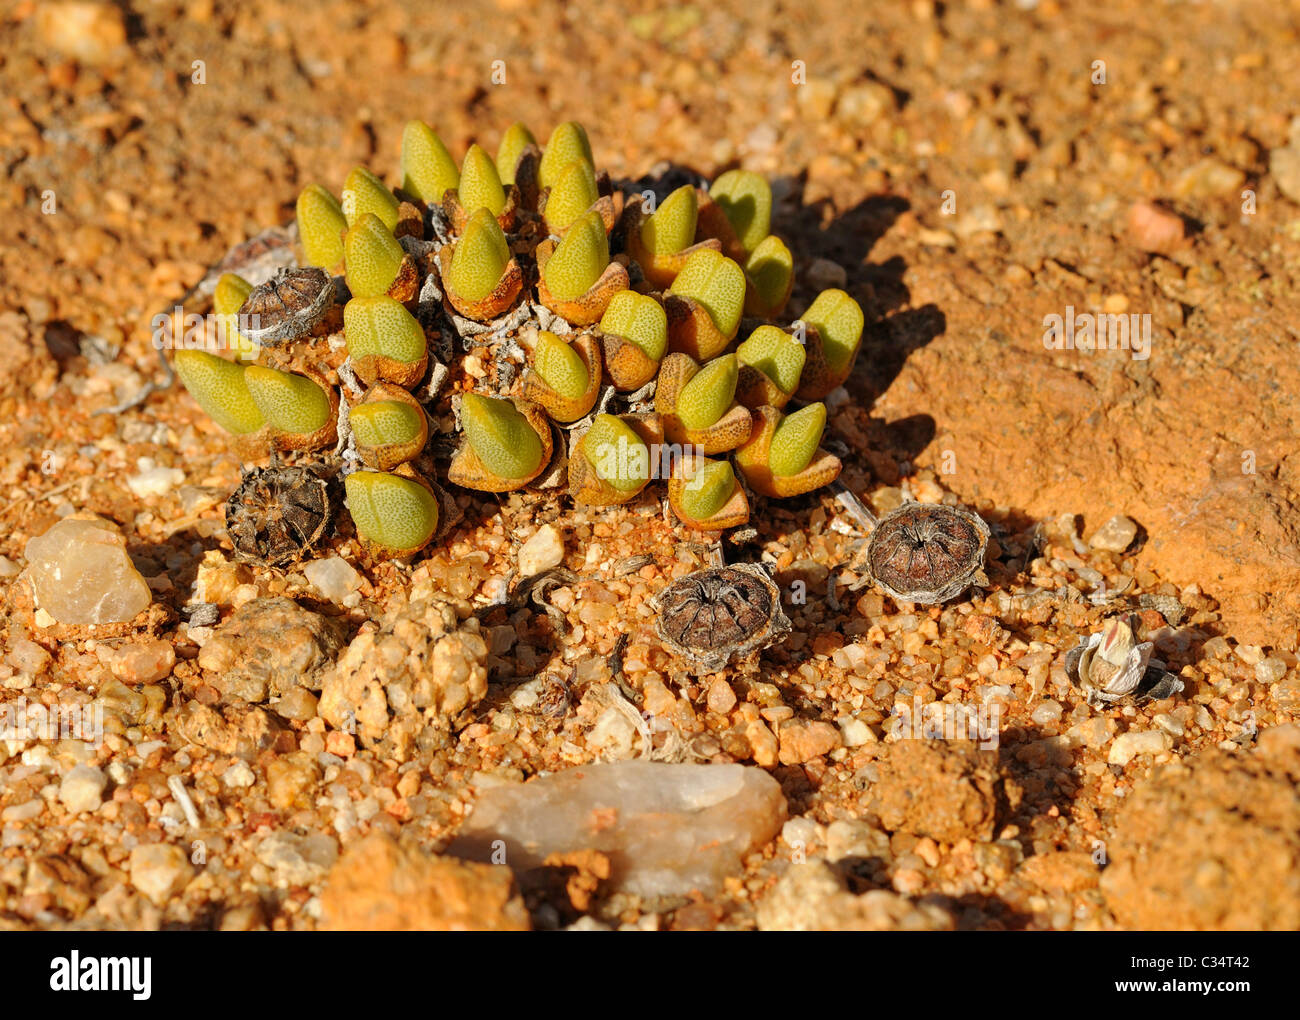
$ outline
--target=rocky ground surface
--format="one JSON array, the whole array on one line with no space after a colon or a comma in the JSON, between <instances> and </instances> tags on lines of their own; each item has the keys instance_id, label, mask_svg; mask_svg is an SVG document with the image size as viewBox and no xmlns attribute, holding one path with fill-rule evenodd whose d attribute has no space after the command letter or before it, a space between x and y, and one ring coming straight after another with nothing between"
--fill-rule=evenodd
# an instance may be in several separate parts
<instances>
[{"instance_id":1,"label":"rocky ground surface","mask_svg":"<svg viewBox=\"0 0 1300 1020\"><path fill-rule=\"evenodd\" d=\"M7 928L951 928L1296 927L1300 922L1300 665L1300 409L1295 310L1300 277L1300 26L1285 5L975 2L872 5L869 19L836 4L623 6L467 1L429 17L422 5L11 2L1 7L0 432L0 693L9 722L40 707L103 719L104 742L35 738L8 724L0 748L0 919ZM456 496L466 518L411 568L371 565L347 538L287 572L235 562L221 509L241 470L216 427L175 387L122 414L110 410L159 375L149 327L233 245L288 218L303 183L338 185L355 163L393 173L405 119L429 119L456 153L522 119L541 135L565 118L585 122L601 165L635 178L667 159L710 175L735 164L770 174L778 197L773 226L797 255L796 312L823 286L844 285L869 313L864 350L830 427L851 450L843 481L878 513L908 497L973 505L993 527L985 588L940 608L900 604L853 581L864 534L828 492L765 511L754 556L774 566L794 632L755 661L696 678L658 644L649 599L669 581L704 565L706 552L650 506L595 512L555 498ZM1091 708L1065 675L1064 655L1119 609L1131 610L1184 690L1164 701ZM23 570L58 547L27 544L59 522L90 538L116 600L143 609L129 626L90 629L43 617ZM1150 315L1150 354L1045 348L1044 316L1086 313ZM936 739L898 728L899 708L938 701L955 721L995 724L996 739ZM512 599L511 579L560 567L536 599ZM117 532L65 519L96 513Z\"/></svg>"}]
</instances>

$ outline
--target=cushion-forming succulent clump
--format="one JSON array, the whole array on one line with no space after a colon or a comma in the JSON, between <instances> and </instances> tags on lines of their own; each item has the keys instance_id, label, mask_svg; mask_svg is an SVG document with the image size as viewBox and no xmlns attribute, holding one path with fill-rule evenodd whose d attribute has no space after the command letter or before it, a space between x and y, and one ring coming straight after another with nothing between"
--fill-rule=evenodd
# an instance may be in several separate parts
<instances>
[{"instance_id":1,"label":"cushion-forming succulent clump","mask_svg":"<svg viewBox=\"0 0 1300 1020\"><path fill-rule=\"evenodd\" d=\"M706 188L686 184L664 196L656 207L631 184L619 187L597 170L586 131L574 122L559 124L542 146L522 123L501 135L495 156L478 144L469 146L459 164L431 126L408 122L401 137L400 183L392 188L365 166L348 174L338 197L319 183L308 184L296 200L299 263L325 270L320 277L292 281L312 307L259 334L278 338L259 348L241 325L250 309L268 307L267 285L256 288L232 273L217 284L214 305L226 355L203 350L177 351L176 368L189 391L247 460L278 450L291 458L337 447L342 455L345 502L359 538L378 557L410 557L438 535L444 499L429 438L450 429L453 410L461 442L444 474L445 482L485 493L564 483L574 502L607 507L642 498L655 479L666 479L669 507L687 527L716 532L750 520L752 492L768 498L795 497L832 481L842 466L819 444L828 418L823 399L848 378L861 342L865 317L856 301L842 290L822 291L797 322L784 319L795 271L789 247L771 231L772 197L767 181L753 171L727 170ZM528 351L523 374L441 364L433 353L468 349L485 332ZM438 388L449 377L456 394L432 413Z\"/></svg>"}]
</instances>

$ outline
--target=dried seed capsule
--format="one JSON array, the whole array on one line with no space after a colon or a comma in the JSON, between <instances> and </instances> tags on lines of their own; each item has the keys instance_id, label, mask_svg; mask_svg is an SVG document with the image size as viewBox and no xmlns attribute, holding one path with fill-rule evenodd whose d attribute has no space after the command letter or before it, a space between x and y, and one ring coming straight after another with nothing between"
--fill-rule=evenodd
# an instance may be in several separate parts
<instances>
[{"instance_id":1,"label":"dried seed capsule","mask_svg":"<svg viewBox=\"0 0 1300 1020\"><path fill-rule=\"evenodd\" d=\"M367 213L356 219L346 235L344 244L346 256L346 280L353 297L367 297L387 294L397 279L402 266L405 253L389 228L374 215Z\"/></svg>"},{"instance_id":2,"label":"dried seed capsule","mask_svg":"<svg viewBox=\"0 0 1300 1020\"><path fill-rule=\"evenodd\" d=\"M266 420L247 388L245 377L246 368L205 351L195 350L177 350L174 359L176 371L185 387L208 416L225 430L236 435L252 436L266 425Z\"/></svg>"},{"instance_id":3,"label":"dried seed capsule","mask_svg":"<svg viewBox=\"0 0 1300 1020\"><path fill-rule=\"evenodd\" d=\"M399 218L399 204L395 196L379 178L365 167L357 166L347 175L342 193L341 208L349 226L353 225L366 213L375 214L390 232L396 228Z\"/></svg>"},{"instance_id":4,"label":"dried seed capsule","mask_svg":"<svg viewBox=\"0 0 1300 1020\"><path fill-rule=\"evenodd\" d=\"M331 531L335 513L335 498L328 481L315 469L306 466L275 466L245 470L239 486L227 502L225 513L227 533L232 542L236 558L242 561L277 566L296 562L310 554Z\"/></svg>"},{"instance_id":5,"label":"dried seed capsule","mask_svg":"<svg viewBox=\"0 0 1300 1020\"><path fill-rule=\"evenodd\" d=\"M761 241L769 235L772 199L770 186L763 176L752 171L732 170L721 174L709 188L709 195L726 217L739 242L746 252L754 252Z\"/></svg>"},{"instance_id":6,"label":"dried seed capsule","mask_svg":"<svg viewBox=\"0 0 1300 1020\"><path fill-rule=\"evenodd\" d=\"M249 365L245 370L245 382L251 396L273 431L276 445L284 449L303 450L318 449L336 442L337 395L306 376L258 365Z\"/></svg>"},{"instance_id":7,"label":"dried seed capsule","mask_svg":"<svg viewBox=\"0 0 1300 1020\"><path fill-rule=\"evenodd\" d=\"M239 310L237 325L246 338L262 346L276 346L308 334L318 325L335 302L335 286L328 273L316 266L277 270L270 280L253 289Z\"/></svg>"},{"instance_id":8,"label":"dried seed capsule","mask_svg":"<svg viewBox=\"0 0 1300 1020\"><path fill-rule=\"evenodd\" d=\"M793 288L793 258L788 248L780 238L770 235L758 243L744 264L747 287L744 310L745 314L758 317L774 318L784 310Z\"/></svg>"},{"instance_id":9,"label":"dried seed capsule","mask_svg":"<svg viewBox=\"0 0 1300 1020\"><path fill-rule=\"evenodd\" d=\"M626 290L614 294L599 324L605 367L615 387L620 390L636 390L652 380L667 349L667 319L662 304L653 297Z\"/></svg>"},{"instance_id":10,"label":"dried seed capsule","mask_svg":"<svg viewBox=\"0 0 1300 1020\"><path fill-rule=\"evenodd\" d=\"M764 325L757 328L737 349L736 354L739 364L737 399L741 404L751 408L768 405L779 409L787 403L796 391L806 358L805 348L791 334L775 326Z\"/></svg>"},{"instance_id":11,"label":"dried seed capsule","mask_svg":"<svg viewBox=\"0 0 1300 1020\"><path fill-rule=\"evenodd\" d=\"M343 235L348 225L339 202L331 193L319 184L310 184L298 196L296 207L296 221L307 264L334 271L344 259Z\"/></svg>"},{"instance_id":12,"label":"dried seed capsule","mask_svg":"<svg viewBox=\"0 0 1300 1020\"><path fill-rule=\"evenodd\" d=\"M548 331L541 331L534 349L531 369L525 377L523 393L526 398L539 404L557 421L566 422L576 421L590 412L600 393L601 367L600 351L594 336L585 333L571 345Z\"/></svg>"},{"instance_id":13,"label":"dried seed capsule","mask_svg":"<svg viewBox=\"0 0 1300 1020\"><path fill-rule=\"evenodd\" d=\"M426 124L416 119L406 123L403 133L401 154L402 190L417 199L426 203L441 202L447 190L456 189L459 183L459 172L453 159L437 134Z\"/></svg>"},{"instance_id":14,"label":"dried seed capsule","mask_svg":"<svg viewBox=\"0 0 1300 1020\"><path fill-rule=\"evenodd\" d=\"M509 127L503 135L496 155L496 166L501 181L505 184L517 183L515 177L520 158L528 147L536 144L534 137L522 123L516 122Z\"/></svg>"},{"instance_id":15,"label":"dried seed capsule","mask_svg":"<svg viewBox=\"0 0 1300 1020\"><path fill-rule=\"evenodd\" d=\"M670 349L690 355L697 360L706 361L720 354L736 335L744 306L746 287L745 274L738 264L715 251L706 249L692 254L686 261L665 297L669 328Z\"/></svg>"},{"instance_id":16,"label":"dried seed capsule","mask_svg":"<svg viewBox=\"0 0 1300 1020\"><path fill-rule=\"evenodd\" d=\"M382 379L406 387L414 386L423 376L428 364L428 345L422 326L400 302L382 295L374 297L355 297L344 307L344 332L350 357L362 379L370 386Z\"/></svg>"},{"instance_id":17,"label":"dried seed capsule","mask_svg":"<svg viewBox=\"0 0 1300 1020\"><path fill-rule=\"evenodd\" d=\"M804 400L820 400L847 379L861 344L864 322L862 309L855 300L842 290L830 289L819 294L801 319L809 328L807 338L808 359L797 395Z\"/></svg>"},{"instance_id":18,"label":"dried seed capsule","mask_svg":"<svg viewBox=\"0 0 1300 1020\"><path fill-rule=\"evenodd\" d=\"M808 492L834 481L842 469L840 460L818 446L826 420L825 406L812 404L787 416L771 406L761 406L753 411L752 426L748 441L736 451L735 460L747 483L755 492L774 498L787 498Z\"/></svg>"},{"instance_id":19,"label":"dried seed capsule","mask_svg":"<svg viewBox=\"0 0 1300 1020\"><path fill-rule=\"evenodd\" d=\"M782 639L792 628L781 608L781 592L761 565L737 564L694 572L672 583L651 600L657 612L656 631L668 649L706 672L720 670L734 659L744 658Z\"/></svg>"},{"instance_id":20,"label":"dried seed capsule","mask_svg":"<svg viewBox=\"0 0 1300 1020\"><path fill-rule=\"evenodd\" d=\"M540 188L554 187L565 168L575 160L584 160L594 166L594 160L590 144L584 128L576 122L565 122L558 125L553 131L544 150L540 164L538 177Z\"/></svg>"},{"instance_id":21,"label":"dried seed capsule","mask_svg":"<svg viewBox=\"0 0 1300 1020\"><path fill-rule=\"evenodd\" d=\"M359 456L368 467L383 471L388 471L418 456L428 442L429 420L418 401L403 387L381 382L367 390L364 401L351 409L349 419Z\"/></svg>"},{"instance_id":22,"label":"dried seed capsule","mask_svg":"<svg viewBox=\"0 0 1300 1020\"><path fill-rule=\"evenodd\" d=\"M989 528L977 514L958 507L907 502L880 520L870 538L867 553L868 568L877 586L896 600L932 604L949 601L959 596L975 583L982 568L989 535Z\"/></svg>"},{"instance_id":23,"label":"dried seed capsule","mask_svg":"<svg viewBox=\"0 0 1300 1020\"><path fill-rule=\"evenodd\" d=\"M535 479L546 467L553 453L551 426L538 406L528 401L515 401L467 393L462 397L461 420L466 440L454 457L448 473L449 480L458 485L483 491L502 492L520 488Z\"/></svg>"},{"instance_id":24,"label":"dried seed capsule","mask_svg":"<svg viewBox=\"0 0 1300 1020\"><path fill-rule=\"evenodd\" d=\"M353 472L345 478L346 504L359 536L374 555L384 557L405 557L417 552L431 541L437 530L439 511L438 500L429 486L408 469L406 474L394 474L365 470Z\"/></svg>"}]
</instances>

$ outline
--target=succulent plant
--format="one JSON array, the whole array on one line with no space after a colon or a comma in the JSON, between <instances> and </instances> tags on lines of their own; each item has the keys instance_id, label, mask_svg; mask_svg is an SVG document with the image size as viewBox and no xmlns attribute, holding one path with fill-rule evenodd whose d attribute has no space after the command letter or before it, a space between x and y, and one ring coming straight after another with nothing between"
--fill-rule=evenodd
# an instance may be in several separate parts
<instances>
[{"instance_id":1,"label":"succulent plant","mask_svg":"<svg viewBox=\"0 0 1300 1020\"><path fill-rule=\"evenodd\" d=\"M804 400L820 400L847 379L860 346L865 321L862 309L854 299L842 290L830 289L820 293L801 318L808 327L806 347L808 358L797 395Z\"/></svg>"},{"instance_id":2,"label":"succulent plant","mask_svg":"<svg viewBox=\"0 0 1300 1020\"><path fill-rule=\"evenodd\" d=\"M498 147L496 159L496 168L503 184L516 184L516 169L525 150L536 145L536 140L529 130L521 122L515 122L505 132Z\"/></svg>"},{"instance_id":3,"label":"succulent plant","mask_svg":"<svg viewBox=\"0 0 1300 1020\"><path fill-rule=\"evenodd\" d=\"M745 301L746 283L744 272L736 262L711 249L695 251L686 261L665 297L671 350L687 354L699 361L709 360L725 350L737 333Z\"/></svg>"},{"instance_id":4,"label":"succulent plant","mask_svg":"<svg viewBox=\"0 0 1300 1020\"><path fill-rule=\"evenodd\" d=\"M458 188L459 172L453 159L437 134L426 124L418 120L410 120L403 130L401 153L402 190L418 200L427 203L441 202L446 190Z\"/></svg>"},{"instance_id":5,"label":"succulent plant","mask_svg":"<svg viewBox=\"0 0 1300 1020\"><path fill-rule=\"evenodd\" d=\"M346 505L362 541L373 554L380 557L404 557L417 552L431 541L437 530L439 518L439 503L430 486L411 472L401 474L359 469L345 478Z\"/></svg>"},{"instance_id":6,"label":"succulent plant","mask_svg":"<svg viewBox=\"0 0 1300 1020\"><path fill-rule=\"evenodd\" d=\"M463 161L458 188L444 196L442 206L456 230L464 230L470 216L480 209L485 209L495 218L503 231L514 230L518 208L517 190L513 187L503 185L494 162L483 147L476 144L470 147Z\"/></svg>"},{"instance_id":7,"label":"succulent plant","mask_svg":"<svg viewBox=\"0 0 1300 1020\"><path fill-rule=\"evenodd\" d=\"M428 363L428 347L423 328L415 318L400 302L383 295L370 297L355 297L344 307L344 333L350 358L362 379L372 386L380 379L406 387L414 386L424 376Z\"/></svg>"},{"instance_id":8,"label":"succulent plant","mask_svg":"<svg viewBox=\"0 0 1300 1020\"><path fill-rule=\"evenodd\" d=\"M590 325L600 320L614 294L627 289L630 282L626 268L621 262L610 260L608 239L602 218L595 210L590 210L574 222L557 246L548 240L538 245L537 256L540 273L539 296L541 303L573 325Z\"/></svg>"},{"instance_id":9,"label":"succulent plant","mask_svg":"<svg viewBox=\"0 0 1300 1020\"><path fill-rule=\"evenodd\" d=\"M438 255L449 300L459 312L469 318L485 321L495 318L511 306L522 288L522 271L512 256L503 230L489 210L481 208L471 215L460 238L451 248L450 258L442 248Z\"/></svg>"},{"instance_id":10,"label":"succulent plant","mask_svg":"<svg viewBox=\"0 0 1300 1020\"><path fill-rule=\"evenodd\" d=\"M246 367L224 359L206 351L183 349L175 352L175 368L184 386L208 416L225 430L237 436L253 436L266 426L266 420L249 391L245 379Z\"/></svg>"},{"instance_id":11,"label":"succulent plant","mask_svg":"<svg viewBox=\"0 0 1300 1020\"><path fill-rule=\"evenodd\" d=\"M259 365L248 365L244 373L245 385L254 402L271 428L276 447L289 450L311 450L334 444L336 439L337 399L333 389L303 375Z\"/></svg>"},{"instance_id":12,"label":"succulent plant","mask_svg":"<svg viewBox=\"0 0 1300 1020\"><path fill-rule=\"evenodd\" d=\"M655 408L662 418L665 434L671 442L693 445L701 454L717 454L737 448L749 438L751 424L749 412L734 400L738 376L738 364L735 354L722 356L702 367L687 355L675 353L666 356L661 365L655 396Z\"/></svg>"},{"instance_id":13,"label":"succulent plant","mask_svg":"<svg viewBox=\"0 0 1300 1020\"><path fill-rule=\"evenodd\" d=\"M429 437L429 420L418 401L400 386L381 382L369 388L362 403L351 409L349 419L359 456L368 467L385 471L412 460L424 449Z\"/></svg>"},{"instance_id":14,"label":"succulent plant","mask_svg":"<svg viewBox=\"0 0 1300 1020\"><path fill-rule=\"evenodd\" d=\"M589 413L599 396L601 377L601 358L598 343L592 334L583 334L571 345L549 331L540 331L534 349L532 366L524 380L523 394L525 398L539 404L558 422L573 422Z\"/></svg>"},{"instance_id":15,"label":"succulent plant","mask_svg":"<svg viewBox=\"0 0 1300 1020\"><path fill-rule=\"evenodd\" d=\"M663 435L657 415L622 415L599 414L577 442L569 460L568 469L570 492L576 501L596 505L615 505L628 502L644 489L653 474L652 450L660 445Z\"/></svg>"},{"instance_id":16,"label":"succulent plant","mask_svg":"<svg viewBox=\"0 0 1300 1020\"><path fill-rule=\"evenodd\" d=\"M793 257L785 243L774 235L769 235L756 246L744 264L747 287L744 308L744 314L762 318L774 318L784 310L792 291L794 274Z\"/></svg>"},{"instance_id":17,"label":"succulent plant","mask_svg":"<svg viewBox=\"0 0 1300 1020\"><path fill-rule=\"evenodd\" d=\"M605 367L615 387L620 390L636 390L652 380L667 349L667 317L662 304L653 297L626 290L614 294L599 324Z\"/></svg>"},{"instance_id":18,"label":"succulent plant","mask_svg":"<svg viewBox=\"0 0 1300 1020\"><path fill-rule=\"evenodd\" d=\"M367 297L387 294L397 281L405 254L400 244L380 219L373 214L367 213L357 219L347 232L344 244L346 256L346 280L353 297Z\"/></svg>"},{"instance_id":19,"label":"succulent plant","mask_svg":"<svg viewBox=\"0 0 1300 1020\"><path fill-rule=\"evenodd\" d=\"M254 289L248 281L233 273L225 273L218 280L213 293L213 313L217 318L219 338L223 348L237 351L244 360L252 360L257 356L258 345L241 334L238 327L238 317L241 309Z\"/></svg>"},{"instance_id":20,"label":"succulent plant","mask_svg":"<svg viewBox=\"0 0 1300 1020\"><path fill-rule=\"evenodd\" d=\"M765 404L780 409L789 401L797 389L806 358L805 348L788 332L772 325L761 325L737 347L736 354L739 364L739 375L737 387L737 400L746 407L755 408Z\"/></svg>"},{"instance_id":21,"label":"succulent plant","mask_svg":"<svg viewBox=\"0 0 1300 1020\"><path fill-rule=\"evenodd\" d=\"M771 190L766 179L754 171L732 170L720 175L709 188L709 197L723 214L742 250L747 253L755 251L761 241L769 236L772 200Z\"/></svg>"},{"instance_id":22,"label":"succulent plant","mask_svg":"<svg viewBox=\"0 0 1300 1020\"><path fill-rule=\"evenodd\" d=\"M749 505L743 489L738 483L729 461L691 455L682 458L675 467L668 485L669 503L677 517L687 526L701 530L720 530L745 524L749 518Z\"/></svg>"},{"instance_id":23,"label":"succulent plant","mask_svg":"<svg viewBox=\"0 0 1300 1020\"><path fill-rule=\"evenodd\" d=\"M356 166L348 175L345 181L340 204L348 225L353 225L367 213L374 214L390 232L395 229L399 220L399 202L392 192L378 177L365 167Z\"/></svg>"},{"instance_id":24,"label":"succulent plant","mask_svg":"<svg viewBox=\"0 0 1300 1020\"><path fill-rule=\"evenodd\" d=\"M599 198L594 169L586 160L574 160L562 172L553 187L549 190L543 213L547 229L554 234L563 234L574 222L595 205Z\"/></svg>"},{"instance_id":25,"label":"succulent plant","mask_svg":"<svg viewBox=\"0 0 1300 1020\"><path fill-rule=\"evenodd\" d=\"M709 238L697 243L698 194L694 186L684 185L668 195L653 213L647 216L642 211L640 220L628 233L628 251L641 268L647 280L658 287L667 287L672 284L689 259L699 251L708 250L720 253L721 245L717 239Z\"/></svg>"},{"instance_id":26,"label":"succulent plant","mask_svg":"<svg viewBox=\"0 0 1300 1020\"><path fill-rule=\"evenodd\" d=\"M541 188L553 187L566 167L575 160L584 160L593 166L595 162L585 129L576 122L565 122L556 126L546 144L538 169L538 181Z\"/></svg>"},{"instance_id":27,"label":"succulent plant","mask_svg":"<svg viewBox=\"0 0 1300 1020\"><path fill-rule=\"evenodd\" d=\"M753 425L749 439L735 454L736 463L750 487L763 495L780 498L798 495L828 484L838 476L842 467L840 460L818 446L827 420L824 404L812 403L786 416L773 407L760 407L753 412Z\"/></svg>"},{"instance_id":28,"label":"succulent plant","mask_svg":"<svg viewBox=\"0 0 1300 1020\"><path fill-rule=\"evenodd\" d=\"M342 237L349 226L339 201L320 184L310 184L302 190L296 202L296 220L301 244L308 264L333 271L337 269L344 259L344 247Z\"/></svg>"},{"instance_id":29,"label":"succulent plant","mask_svg":"<svg viewBox=\"0 0 1300 1020\"><path fill-rule=\"evenodd\" d=\"M468 392L462 396L461 421L466 440L454 458L448 473L449 480L464 487L493 492L502 492L520 488L536 478L546 467L553 451L551 427L538 406L527 401L515 401Z\"/></svg>"}]
</instances>

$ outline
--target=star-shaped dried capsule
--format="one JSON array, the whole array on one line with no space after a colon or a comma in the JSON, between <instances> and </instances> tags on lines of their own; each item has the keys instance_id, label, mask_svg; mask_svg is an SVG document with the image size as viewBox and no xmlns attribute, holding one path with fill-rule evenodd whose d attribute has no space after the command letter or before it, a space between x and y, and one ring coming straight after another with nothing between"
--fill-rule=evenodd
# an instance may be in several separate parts
<instances>
[{"instance_id":1,"label":"star-shaped dried capsule","mask_svg":"<svg viewBox=\"0 0 1300 1020\"><path fill-rule=\"evenodd\" d=\"M763 567L755 564L736 564L697 571L672 583L650 601L656 612L656 631L667 648L705 673L720 670L736 659L742 659L783 639L792 628L781 607L781 592Z\"/></svg>"},{"instance_id":2,"label":"star-shaped dried capsule","mask_svg":"<svg viewBox=\"0 0 1300 1020\"><path fill-rule=\"evenodd\" d=\"M280 567L298 561L311 554L332 529L335 513L335 497L326 478L313 467L274 465L244 471L240 484L227 502L225 511L226 529L238 560Z\"/></svg>"},{"instance_id":3,"label":"star-shaped dried capsule","mask_svg":"<svg viewBox=\"0 0 1300 1020\"><path fill-rule=\"evenodd\" d=\"M959 507L906 502L882 518L872 533L867 549L867 567L876 585L897 601L937 604L955 599L976 583L982 570L990 529L977 514Z\"/></svg>"}]
</instances>

